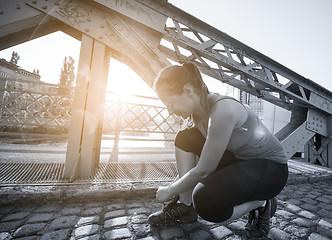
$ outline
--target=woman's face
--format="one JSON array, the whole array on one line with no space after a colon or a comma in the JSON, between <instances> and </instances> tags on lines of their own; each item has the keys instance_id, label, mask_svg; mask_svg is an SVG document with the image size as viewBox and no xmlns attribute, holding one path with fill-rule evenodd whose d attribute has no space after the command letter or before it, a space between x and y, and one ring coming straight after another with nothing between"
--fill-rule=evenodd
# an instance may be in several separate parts
<instances>
[{"instance_id":1,"label":"woman's face","mask_svg":"<svg viewBox=\"0 0 332 240\"><path fill-rule=\"evenodd\" d=\"M193 102L190 95L189 95L185 92L181 93L183 94L178 95L174 95L158 94L159 98L165 105L170 115L174 114L180 116L185 119L186 118L190 116L193 112Z\"/></svg>"}]
</instances>

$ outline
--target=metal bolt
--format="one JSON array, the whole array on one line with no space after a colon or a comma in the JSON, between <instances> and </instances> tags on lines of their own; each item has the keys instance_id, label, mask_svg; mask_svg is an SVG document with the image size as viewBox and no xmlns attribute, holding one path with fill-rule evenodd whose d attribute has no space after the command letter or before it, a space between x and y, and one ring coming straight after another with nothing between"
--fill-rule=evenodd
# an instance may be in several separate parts
<instances>
[{"instance_id":1,"label":"metal bolt","mask_svg":"<svg viewBox=\"0 0 332 240\"><path fill-rule=\"evenodd\" d=\"M47 5L43 5L42 7L43 9L47 9Z\"/></svg>"},{"instance_id":2,"label":"metal bolt","mask_svg":"<svg viewBox=\"0 0 332 240\"><path fill-rule=\"evenodd\" d=\"M33 4L37 4L37 1L35 0L32 1Z\"/></svg>"},{"instance_id":3,"label":"metal bolt","mask_svg":"<svg viewBox=\"0 0 332 240\"><path fill-rule=\"evenodd\" d=\"M87 32L91 31L89 29L85 29L86 33Z\"/></svg>"}]
</instances>

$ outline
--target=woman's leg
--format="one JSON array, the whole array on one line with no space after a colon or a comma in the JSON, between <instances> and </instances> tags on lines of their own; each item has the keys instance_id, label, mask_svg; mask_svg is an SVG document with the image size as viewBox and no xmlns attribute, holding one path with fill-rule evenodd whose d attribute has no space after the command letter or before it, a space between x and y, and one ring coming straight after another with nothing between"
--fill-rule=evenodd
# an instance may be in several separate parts
<instances>
[{"instance_id":1,"label":"woman's leg","mask_svg":"<svg viewBox=\"0 0 332 240\"><path fill-rule=\"evenodd\" d=\"M175 155L177 166L179 177L180 178L184 175L190 170L194 167L196 166L196 156L195 154L190 152L186 152L177 147L175 147ZM179 194L179 201L189 206L192 202L192 193L193 189L190 190Z\"/></svg>"},{"instance_id":2,"label":"woman's leg","mask_svg":"<svg viewBox=\"0 0 332 240\"><path fill-rule=\"evenodd\" d=\"M196 160L197 156L199 156L205 141L205 139L197 129L193 128L191 129L187 129L178 133L175 140L175 150L177 167L180 178L196 165ZM174 201L169 203L161 210L154 213L150 215L148 221L153 224L166 224L171 221L190 222L197 220L197 215L192 205L192 190L179 194L180 204Z\"/></svg>"},{"instance_id":3,"label":"woman's leg","mask_svg":"<svg viewBox=\"0 0 332 240\"><path fill-rule=\"evenodd\" d=\"M265 160L251 160L247 161L241 161L216 171L201 181L195 188L193 194L194 206L198 214L203 218L209 221L216 222L224 222L233 220L262 205L265 200L272 198L278 194L282 189L286 182L288 173L285 169Z\"/></svg>"},{"instance_id":4,"label":"woman's leg","mask_svg":"<svg viewBox=\"0 0 332 240\"><path fill-rule=\"evenodd\" d=\"M179 175L179 178L186 174L190 170L197 165L197 159L200 155L205 141L204 137L199 130L195 128L186 129L178 133L175 140L175 155L177 167ZM192 193L193 189L189 190L189 191L179 194L179 201L189 206L192 202Z\"/></svg>"},{"instance_id":5,"label":"woman's leg","mask_svg":"<svg viewBox=\"0 0 332 240\"><path fill-rule=\"evenodd\" d=\"M224 223L227 223L232 221L238 219L251 211L260 207L265 203L265 201L257 200L256 201L252 201L241 204L233 207L233 212L230 218L225 221Z\"/></svg>"}]
</instances>

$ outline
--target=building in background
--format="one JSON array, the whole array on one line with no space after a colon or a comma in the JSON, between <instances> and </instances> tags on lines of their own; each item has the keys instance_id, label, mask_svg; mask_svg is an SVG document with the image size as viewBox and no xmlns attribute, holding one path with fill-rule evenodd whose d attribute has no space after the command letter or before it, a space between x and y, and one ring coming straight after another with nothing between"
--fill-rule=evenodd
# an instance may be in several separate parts
<instances>
[{"instance_id":1,"label":"building in background","mask_svg":"<svg viewBox=\"0 0 332 240\"><path fill-rule=\"evenodd\" d=\"M0 59L0 111L0 120L4 117L10 116L12 112L16 112L15 117L23 117L19 115L26 115L26 113L22 113L19 108L22 106L16 101L18 101L21 103L26 103L31 96L27 95L25 96L23 92L26 90L43 91L43 85L39 84L35 84L40 82L41 77L38 70L34 70L34 72L27 71L21 68L17 65L17 61L19 57L14 62L12 57L11 61L7 61L4 59ZM13 56L15 56L14 53L13 51Z\"/></svg>"},{"instance_id":2,"label":"building in background","mask_svg":"<svg viewBox=\"0 0 332 240\"><path fill-rule=\"evenodd\" d=\"M36 81L40 81L41 76L39 75L39 71L37 70L33 71L35 72L30 72L21 68L17 65L11 62L9 62L4 59L0 59L0 77L1 79L6 78L16 79L25 80Z\"/></svg>"}]
</instances>

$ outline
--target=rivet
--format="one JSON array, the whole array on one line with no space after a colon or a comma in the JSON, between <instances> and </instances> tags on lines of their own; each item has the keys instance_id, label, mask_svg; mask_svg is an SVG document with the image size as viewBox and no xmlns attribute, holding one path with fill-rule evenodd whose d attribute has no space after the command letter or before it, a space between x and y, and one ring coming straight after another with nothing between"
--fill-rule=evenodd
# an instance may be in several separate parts
<instances>
[{"instance_id":1,"label":"rivet","mask_svg":"<svg viewBox=\"0 0 332 240\"><path fill-rule=\"evenodd\" d=\"M85 29L86 33L87 32L91 31L89 29Z\"/></svg>"},{"instance_id":2,"label":"rivet","mask_svg":"<svg viewBox=\"0 0 332 240\"><path fill-rule=\"evenodd\" d=\"M32 3L35 4L38 2L35 0L33 0Z\"/></svg>"},{"instance_id":3,"label":"rivet","mask_svg":"<svg viewBox=\"0 0 332 240\"><path fill-rule=\"evenodd\" d=\"M43 5L42 7L43 9L47 9L47 5Z\"/></svg>"},{"instance_id":4,"label":"rivet","mask_svg":"<svg viewBox=\"0 0 332 240\"><path fill-rule=\"evenodd\" d=\"M91 18L88 18L87 21L90 22L91 22Z\"/></svg>"},{"instance_id":5,"label":"rivet","mask_svg":"<svg viewBox=\"0 0 332 240\"><path fill-rule=\"evenodd\" d=\"M104 25L101 25L100 28L104 28Z\"/></svg>"}]
</instances>

